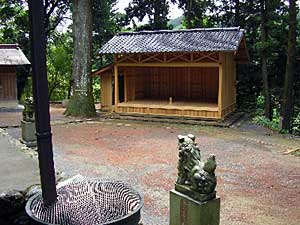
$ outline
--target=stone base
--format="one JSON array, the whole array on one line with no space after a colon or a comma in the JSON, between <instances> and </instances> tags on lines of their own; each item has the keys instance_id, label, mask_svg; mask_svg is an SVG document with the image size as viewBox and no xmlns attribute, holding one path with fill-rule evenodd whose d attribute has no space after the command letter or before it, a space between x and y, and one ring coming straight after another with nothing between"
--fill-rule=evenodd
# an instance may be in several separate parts
<instances>
[{"instance_id":1,"label":"stone base","mask_svg":"<svg viewBox=\"0 0 300 225\"><path fill-rule=\"evenodd\" d=\"M37 142L36 141L30 142L25 141L22 139L20 139L20 141L21 143L26 145L27 147L32 148L36 147L37 146Z\"/></svg>"},{"instance_id":2,"label":"stone base","mask_svg":"<svg viewBox=\"0 0 300 225\"><path fill-rule=\"evenodd\" d=\"M170 190L170 225L220 225L220 198L218 197L209 201L205 202L196 201L188 196L179 192L175 190Z\"/></svg>"},{"instance_id":3,"label":"stone base","mask_svg":"<svg viewBox=\"0 0 300 225\"><path fill-rule=\"evenodd\" d=\"M194 191L190 189L190 187L186 185L176 184L175 185L175 190L184 194L188 196L197 201L201 201L202 202L211 200L216 198L216 191L213 192L209 194L201 194Z\"/></svg>"},{"instance_id":4,"label":"stone base","mask_svg":"<svg viewBox=\"0 0 300 225\"><path fill-rule=\"evenodd\" d=\"M35 123L33 122L21 121L22 138L21 142L23 143L29 147L35 147L37 145L36 136L36 130Z\"/></svg>"}]
</instances>

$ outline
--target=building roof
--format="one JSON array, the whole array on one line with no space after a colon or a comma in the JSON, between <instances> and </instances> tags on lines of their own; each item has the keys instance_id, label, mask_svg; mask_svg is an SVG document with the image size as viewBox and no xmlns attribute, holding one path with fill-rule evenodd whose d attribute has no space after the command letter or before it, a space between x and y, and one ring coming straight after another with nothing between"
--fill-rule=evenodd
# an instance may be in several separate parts
<instances>
[{"instance_id":1,"label":"building roof","mask_svg":"<svg viewBox=\"0 0 300 225\"><path fill-rule=\"evenodd\" d=\"M100 75L108 73L112 73L112 72L114 68L113 65L114 67L113 63L110 63L110 64L103 66L100 68L92 72L91 75L92 76Z\"/></svg>"},{"instance_id":2,"label":"building roof","mask_svg":"<svg viewBox=\"0 0 300 225\"><path fill-rule=\"evenodd\" d=\"M30 63L24 54L18 46L17 44L0 44L0 65L29 65Z\"/></svg>"},{"instance_id":3,"label":"building roof","mask_svg":"<svg viewBox=\"0 0 300 225\"><path fill-rule=\"evenodd\" d=\"M142 31L140 32L124 32L116 35L101 48L98 52L104 54L111 53L115 54L120 53L143 53L166 52L188 52L231 51L237 51L244 36L244 30L237 27L233 27L231 28L220 28L177 30Z\"/></svg>"}]
</instances>

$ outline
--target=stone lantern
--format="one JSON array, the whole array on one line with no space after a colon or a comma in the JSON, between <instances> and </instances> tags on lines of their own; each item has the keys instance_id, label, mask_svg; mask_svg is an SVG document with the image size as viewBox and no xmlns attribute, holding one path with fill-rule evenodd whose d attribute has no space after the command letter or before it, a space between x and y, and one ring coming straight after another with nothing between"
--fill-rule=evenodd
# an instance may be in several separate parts
<instances>
[{"instance_id":1,"label":"stone lantern","mask_svg":"<svg viewBox=\"0 0 300 225\"><path fill-rule=\"evenodd\" d=\"M30 147L36 147L37 143L37 141L35 131L36 131L34 115L34 106L33 99L31 98L26 98L24 105L24 109L22 114L23 116L21 123L22 137L21 141L27 146Z\"/></svg>"}]
</instances>

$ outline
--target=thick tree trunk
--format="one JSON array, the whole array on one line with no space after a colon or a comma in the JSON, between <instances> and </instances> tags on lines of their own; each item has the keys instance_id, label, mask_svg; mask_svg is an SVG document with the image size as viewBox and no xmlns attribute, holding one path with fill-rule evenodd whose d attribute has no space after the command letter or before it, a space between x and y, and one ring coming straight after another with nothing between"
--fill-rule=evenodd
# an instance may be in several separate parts
<instances>
[{"instance_id":1,"label":"thick tree trunk","mask_svg":"<svg viewBox=\"0 0 300 225\"><path fill-rule=\"evenodd\" d=\"M293 86L294 81L295 67L295 57L296 51L295 53L296 45L296 0L290 0L289 3L290 3L289 10L289 28L288 39L287 60L284 85L284 92L282 106L282 129L286 130L291 131L292 120L293 108L293 94L294 84Z\"/></svg>"},{"instance_id":2,"label":"thick tree trunk","mask_svg":"<svg viewBox=\"0 0 300 225\"><path fill-rule=\"evenodd\" d=\"M272 118L271 100L270 95L269 84L267 66L267 51L266 46L268 38L267 31L267 12L266 7L268 3L266 0L261 0L261 41L263 45L261 52L262 73L263 81L263 85L264 105L264 113L265 117L271 120Z\"/></svg>"},{"instance_id":3,"label":"thick tree trunk","mask_svg":"<svg viewBox=\"0 0 300 225\"><path fill-rule=\"evenodd\" d=\"M95 111L94 100L92 92L92 85L90 73L91 71L92 38L92 23L91 4L91 0L73 0L73 38L74 42L73 63L73 69L72 74L74 82L73 87L73 95L70 100L67 107L66 114L76 116L95 116Z\"/></svg>"},{"instance_id":4,"label":"thick tree trunk","mask_svg":"<svg viewBox=\"0 0 300 225\"><path fill-rule=\"evenodd\" d=\"M235 19L234 24L235 26L239 26L240 24L240 1L238 0L234 0L235 6Z\"/></svg>"}]
</instances>

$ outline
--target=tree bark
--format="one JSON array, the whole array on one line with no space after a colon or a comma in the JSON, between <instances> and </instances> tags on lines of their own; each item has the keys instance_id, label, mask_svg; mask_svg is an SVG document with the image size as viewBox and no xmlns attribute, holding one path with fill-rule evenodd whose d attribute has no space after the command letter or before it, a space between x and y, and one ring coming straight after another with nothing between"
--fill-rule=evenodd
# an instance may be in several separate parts
<instances>
[{"instance_id":1,"label":"tree bark","mask_svg":"<svg viewBox=\"0 0 300 225\"><path fill-rule=\"evenodd\" d=\"M92 82L90 74L91 72L91 65L92 43L92 25L91 4L91 0L73 0L73 36L74 44L72 76L74 81L73 88L73 94L68 104L66 112L67 115L78 116L95 116L95 108L93 95L92 90Z\"/></svg>"},{"instance_id":2,"label":"tree bark","mask_svg":"<svg viewBox=\"0 0 300 225\"><path fill-rule=\"evenodd\" d=\"M239 26L240 24L240 4L239 0L234 0L235 6L235 19L234 24L235 26Z\"/></svg>"},{"instance_id":3,"label":"tree bark","mask_svg":"<svg viewBox=\"0 0 300 225\"><path fill-rule=\"evenodd\" d=\"M159 1L161 0L158 0L154 1L154 12L153 25L153 29L156 30L160 29L160 19L159 6L160 8Z\"/></svg>"},{"instance_id":4,"label":"tree bark","mask_svg":"<svg viewBox=\"0 0 300 225\"><path fill-rule=\"evenodd\" d=\"M271 120L272 119L272 115L271 102L269 84L267 66L267 51L266 46L268 38L267 29L267 23L268 17L266 8L268 4L267 0L261 0L261 40L263 47L262 45L261 54L262 71L263 85L264 105L264 113L265 117Z\"/></svg>"},{"instance_id":5,"label":"tree bark","mask_svg":"<svg viewBox=\"0 0 300 225\"><path fill-rule=\"evenodd\" d=\"M191 15L192 7L192 0L187 0L186 11L186 25L187 27L185 28L190 29L192 28L192 13Z\"/></svg>"},{"instance_id":6,"label":"tree bark","mask_svg":"<svg viewBox=\"0 0 300 225\"><path fill-rule=\"evenodd\" d=\"M291 131L292 123L293 105L294 77L295 71L296 39L296 0L290 0L289 3L290 3L289 8L289 28L288 39L287 60L284 85L284 90L282 106L282 129L286 130Z\"/></svg>"}]
</instances>

